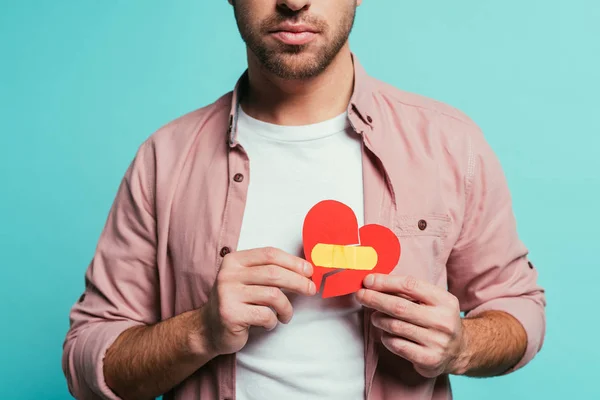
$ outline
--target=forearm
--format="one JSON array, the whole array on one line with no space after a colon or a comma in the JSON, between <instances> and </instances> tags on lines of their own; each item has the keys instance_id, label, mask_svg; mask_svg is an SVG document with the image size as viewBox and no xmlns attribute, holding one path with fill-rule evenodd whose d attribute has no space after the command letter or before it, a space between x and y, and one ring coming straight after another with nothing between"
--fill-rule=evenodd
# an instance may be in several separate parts
<instances>
[{"instance_id":1,"label":"forearm","mask_svg":"<svg viewBox=\"0 0 600 400\"><path fill-rule=\"evenodd\" d=\"M463 345L459 355L451 367L450 374L463 375L474 377L488 377L500 375L516 365L523 356L527 345L527 335L521 324L513 317L505 312L497 311L489 311L476 317L463 319Z\"/></svg>"},{"instance_id":2,"label":"forearm","mask_svg":"<svg viewBox=\"0 0 600 400\"><path fill-rule=\"evenodd\" d=\"M120 397L124 399L153 399L165 393L183 381L216 355L210 349L204 338L201 311L191 311L152 326L131 328L119 336L112 346L108 349L104 362L104 374L107 385Z\"/></svg>"}]
</instances>

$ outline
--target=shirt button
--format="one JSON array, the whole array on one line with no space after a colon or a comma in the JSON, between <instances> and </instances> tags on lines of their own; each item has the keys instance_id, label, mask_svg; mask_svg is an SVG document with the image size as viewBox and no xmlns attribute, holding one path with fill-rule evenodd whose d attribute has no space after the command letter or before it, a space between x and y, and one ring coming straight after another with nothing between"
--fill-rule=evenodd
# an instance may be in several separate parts
<instances>
[{"instance_id":1,"label":"shirt button","mask_svg":"<svg viewBox=\"0 0 600 400\"><path fill-rule=\"evenodd\" d=\"M372 124L373 120L371 116L367 116L367 120L370 124L371 122Z\"/></svg>"},{"instance_id":2,"label":"shirt button","mask_svg":"<svg viewBox=\"0 0 600 400\"><path fill-rule=\"evenodd\" d=\"M244 178L243 174L239 173L237 173L236 175L235 173L233 180L234 178L234 181L238 183L242 182Z\"/></svg>"},{"instance_id":3,"label":"shirt button","mask_svg":"<svg viewBox=\"0 0 600 400\"><path fill-rule=\"evenodd\" d=\"M220 251L221 258L222 257L224 257L231 252L230 248L228 247L223 247Z\"/></svg>"},{"instance_id":4,"label":"shirt button","mask_svg":"<svg viewBox=\"0 0 600 400\"><path fill-rule=\"evenodd\" d=\"M420 220L418 223L418 227L421 231L425 230L427 226L427 222L424 220Z\"/></svg>"}]
</instances>

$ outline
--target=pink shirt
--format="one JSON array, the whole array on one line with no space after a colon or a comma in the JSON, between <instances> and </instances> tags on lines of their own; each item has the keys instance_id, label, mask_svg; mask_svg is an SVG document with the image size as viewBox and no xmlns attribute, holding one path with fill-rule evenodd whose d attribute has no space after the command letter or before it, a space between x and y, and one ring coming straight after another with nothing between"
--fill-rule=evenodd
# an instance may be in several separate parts
<instances>
[{"instance_id":1,"label":"pink shirt","mask_svg":"<svg viewBox=\"0 0 600 400\"><path fill-rule=\"evenodd\" d=\"M106 385L103 375L103 357L107 349L122 331L137 325L152 324L205 305L225 253L236 250L251 171L247 157L236 139L236 111L247 74L242 75L235 89L213 103L183 116L161 128L140 146L138 153L124 176L92 261L87 270L85 292L71 310L71 326L64 343L63 368L71 392L77 399L119 399ZM521 322L528 335L527 352L513 371L527 364L541 348L545 332L545 292L537 283L537 271L528 259L528 251L518 236L508 187L500 163L477 125L464 114L448 105L397 89L368 76L355 57L355 87L348 109L350 123L364 144L365 223L385 224L399 236L403 253L394 273L405 274L445 287L460 300L461 309L470 317L487 310L507 311ZM370 310L364 308L365 372L365 399L451 399L448 375L429 380L417 374L408 362L389 352L377 339L377 334L369 322ZM164 397L167 399L235 399L235 354L216 357Z\"/></svg>"}]
</instances>

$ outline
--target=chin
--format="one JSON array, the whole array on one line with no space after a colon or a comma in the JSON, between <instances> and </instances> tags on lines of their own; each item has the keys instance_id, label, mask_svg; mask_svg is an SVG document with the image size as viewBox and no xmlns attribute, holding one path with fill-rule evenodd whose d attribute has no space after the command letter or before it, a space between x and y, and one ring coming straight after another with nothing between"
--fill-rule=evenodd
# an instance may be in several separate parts
<instances>
[{"instance_id":1,"label":"chin","mask_svg":"<svg viewBox=\"0 0 600 400\"><path fill-rule=\"evenodd\" d=\"M318 60L320 59L313 54L302 52L297 53L288 53L278 54L268 59L264 64L268 70L281 78L288 79L305 79L313 77L319 74L325 69L326 65Z\"/></svg>"}]
</instances>

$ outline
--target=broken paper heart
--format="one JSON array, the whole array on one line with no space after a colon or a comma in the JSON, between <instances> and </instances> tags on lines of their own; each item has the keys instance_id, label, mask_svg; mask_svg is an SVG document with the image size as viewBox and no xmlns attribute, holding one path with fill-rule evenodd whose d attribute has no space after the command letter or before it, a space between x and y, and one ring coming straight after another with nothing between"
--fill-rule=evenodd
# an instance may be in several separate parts
<instances>
[{"instance_id":1,"label":"broken paper heart","mask_svg":"<svg viewBox=\"0 0 600 400\"><path fill-rule=\"evenodd\" d=\"M365 225L359 228L356 216L350 207L340 202L332 200L325 200L316 204L306 215L303 228L303 241L305 258L313 264L314 270L312 278L318 291L324 279L322 298L339 296L357 292L362 286L363 279L370 273L390 274L400 259L401 247L398 238L390 229L381 225L373 224Z\"/></svg>"}]
</instances>

